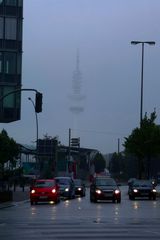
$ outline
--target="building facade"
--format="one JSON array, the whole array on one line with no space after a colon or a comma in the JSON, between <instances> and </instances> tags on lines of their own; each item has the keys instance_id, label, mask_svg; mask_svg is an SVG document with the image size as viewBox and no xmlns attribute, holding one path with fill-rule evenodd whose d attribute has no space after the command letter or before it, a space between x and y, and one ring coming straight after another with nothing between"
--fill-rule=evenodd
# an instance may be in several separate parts
<instances>
[{"instance_id":1,"label":"building facade","mask_svg":"<svg viewBox=\"0 0 160 240\"><path fill-rule=\"evenodd\" d=\"M23 16L23 0L0 0L0 98L5 95L6 95L10 92L20 89L22 84L21 80L22 72L22 38ZM9 95L0 101L0 122L6 123L15 121L20 120L21 110L21 91Z\"/></svg>"}]
</instances>

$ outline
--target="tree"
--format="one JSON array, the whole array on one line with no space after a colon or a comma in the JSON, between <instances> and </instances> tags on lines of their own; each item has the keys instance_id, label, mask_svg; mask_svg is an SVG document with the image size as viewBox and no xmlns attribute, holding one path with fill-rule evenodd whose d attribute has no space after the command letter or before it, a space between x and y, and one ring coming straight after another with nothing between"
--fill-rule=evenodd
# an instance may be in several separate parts
<instances>
[{"instance_id":1,"label":"tree","mask_svg":"<svg viewBox=\"0 0 160 240\"><path fill-rule=\"evenodd\" d=\"M101 153L97 153L95 156L94 161L95 168L95 172L98 173L103 172L106 166L106 163L104 158L102 154Z\"/></svg>"},{"instance_id":2,"label":"tree","mask_svg":"<svg viewBox=\"0 0 160 240\"><path fill-rule=\"evenodd\" d=\"M6 131L3 129L0 134L0 169L3 176L4 170L4 164L7 162L9 162L13 167L15 163L19 153L19 149L18 145L14 140L14 139L9 137Z\"/></svg>"},{"instance_id":3,"label":"tree","mask_svg":"<svg viewBox=\"0 0 160 240\"><path fill-rule=\"evenodd\" d=\"M155 111L151 113L150 118L147 117L147 112L145 115L143 119L142 118L142 123L140 128L135 128L129 136L125 138L125 141L123 145L124 145L126 154L132 154L137 157L138 161L138 177L142 179L142 173L144 173L145 177L150 178L150 171L151 157L156 156L160 154L160 128L159 126L155 124L156 115ZM145 172L145 165L147 166L147 170Z\"/></svg>"}]
</instances>

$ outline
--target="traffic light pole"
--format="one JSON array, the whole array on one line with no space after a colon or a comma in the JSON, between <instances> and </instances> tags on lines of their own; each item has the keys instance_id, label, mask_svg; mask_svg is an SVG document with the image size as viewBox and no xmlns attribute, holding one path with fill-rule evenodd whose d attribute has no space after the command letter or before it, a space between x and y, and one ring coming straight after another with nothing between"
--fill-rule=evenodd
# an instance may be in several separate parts
<instances>
[{"instance_id":1,"label":"traffic light pole","mask_svg":"<svg viewBox=\"0 0 160 240\"><path fill-rule=\"evenodd\" d=\"M39 173L39 163L38 148L38 115L35 108L35 104L33 100L31 100L33 99L29 97L28 100L30 100L34 108L36 121L36 167L37 169L35 170L38 170L38 175Z\"/></svg>"},{"instance_id":2,"label":"traffic light pole","mask_svg":"<svg viewBox=\"0 0 160 240\"><path fill-rule=\"evenodd\" d=\"M40 93L35 89L19 89L12 91L0 97L0 102L6 97L10 95L18 92L27 91L33 91L37 93Z\"/></svg>"},{"instance_id":3,"label":"traffic light pole","mask_svg":"<svg viewBox=\"0 0 160 240\"><path fill-rule=\"evenodd\" d=\"M42 93L39 92L35 89L18 89L13 91L12 91L0 97L0 102L5 98L10 95L18 92L27 91L32 91L36 92L36 97L35 110L37 113L42 112Z\"/></svg>"},{"instance_id":4,"label":"traffic light pole","mask_svg":"<svg viewBox=\"0 0 160 240\"><path fill-rule=\"evenodd\" d=\"M38 120L37 113L41 112L42 110L42 93L39 92L35 89L18 89L13 91L12 91L0 97L0 102L4 100L3 99L12 94L24 91L34 91L36 94L36 98L37 102L36 101L35 105L33 101L32 103L34 106L36 119L37 132L36 147L36 155L37 163L39 158L38 157ZM36 105L37 104L37 107Z\"/></svg>"},{"instance_id":5,"label":"traffic light pole","mask_svg":"<svg viewBox=\"0 0 160 240\"><path fill-rule=\"evenodd\" d=\"M71 128L69 128L69 150L68 155L67 168L67 174L69 171L69 167L71 154Z\"/></svg>"}]
</instances>

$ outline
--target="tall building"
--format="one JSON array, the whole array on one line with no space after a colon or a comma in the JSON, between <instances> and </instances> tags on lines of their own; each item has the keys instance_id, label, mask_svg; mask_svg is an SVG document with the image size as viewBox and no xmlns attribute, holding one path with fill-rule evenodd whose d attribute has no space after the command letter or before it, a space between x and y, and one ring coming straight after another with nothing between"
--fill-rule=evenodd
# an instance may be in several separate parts
<instances>
[{"instance_id":1,"label":"tall building","mask_svg":"<svg viewBox=\"0 0 160 240\"><path fill-rule=\"evenodd\" d=\"M22 66L22 37L23 15L23 0L0 0L0 98L8 93L16 90L21 88L22 82L21 84ZM0 101L0 122L6 123L15 121L20 120L21 108L21 91L13 94L9 95Z\"/></svg>"}]
</instances>

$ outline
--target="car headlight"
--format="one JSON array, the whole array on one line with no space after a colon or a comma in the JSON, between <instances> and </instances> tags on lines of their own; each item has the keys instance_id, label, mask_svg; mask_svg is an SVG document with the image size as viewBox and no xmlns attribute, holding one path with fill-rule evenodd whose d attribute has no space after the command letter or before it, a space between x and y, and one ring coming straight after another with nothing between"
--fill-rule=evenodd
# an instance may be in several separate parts
<instances>
[{"instance_id":1,"label":"car headlight","mask_svg":"<svg viewBox=\"0 0 160 240\"><path fill-rule=\"evenodd\" d=\"M33 190L32 188L31 193L34 194L35 192L34 188Z\"/></svg>"},{"instance_id":2,"label":"car headlight","mask_svg":"<svg viewBox=\"0 0 160 240\"><path fill-rule=\"evenodd\" d=\"M81 191L83 189L79 187L78 190L79 191Z\"/></svg>"},{"instance_id":3,"label":"car headlight","mask_svg":"<svg viewBox=\"0 0 160 240\"><path fill-rule=\"evenodd\" d=\"M156 193L156 189L153 189L152 192Z\"/></svg>"},{"instance_id":4,"label":"car headlight","mask_svg":"<svg viewBox=\"0 0 160 240\"><path fill-rule=\"evenodd\" d=\"M119 194L120 192L120 190L116 189L115 192L115 194Z\"/></svg>"},{"instance_id":5,"label":"car headlight","mask_svg":"<svg viewBox=\"0 0 160 240\"><path fill-rule=\"evenodd\" d=\"M69 188L65 188L65 191L68 192L69 190Z\"/></svg>"},{"instance_id":6,"label":"car headlight","mask_svg":"<svg viewBox=\"0 0 160 240\"><path fill-rule=\"evenodd\" d=\"M56 188L52 189L52 193L56 193L56 189L54 189Z\"/></svg>"},{"instance_id":7,"label":"car headlight","mask_svg":"<svg viewBox=\"0 0 160 240\"><path fill-rule=\"evenodd\" d=\"M136 193L139 191L137 189L133 189L133 192Z\"/></svg>"},{"instance_id":8,"label":"car headlight","mask_svg":"<svg viewBox=\"0 0 160 240\"><path fill-rule=\"evenodd\" d=\"M96 189L96 192L97 194L101 194L102 192L100 189Z\"/></svg>"}]
</instances>

